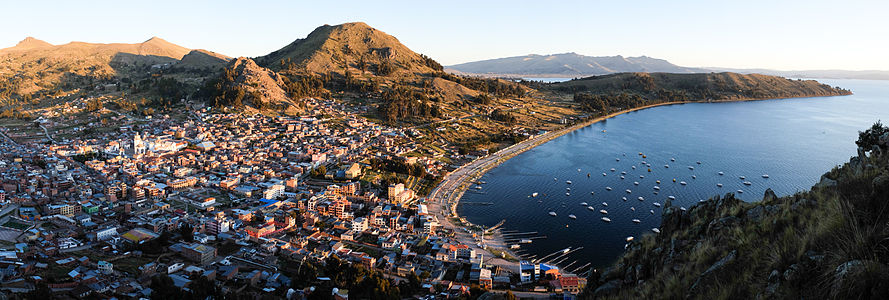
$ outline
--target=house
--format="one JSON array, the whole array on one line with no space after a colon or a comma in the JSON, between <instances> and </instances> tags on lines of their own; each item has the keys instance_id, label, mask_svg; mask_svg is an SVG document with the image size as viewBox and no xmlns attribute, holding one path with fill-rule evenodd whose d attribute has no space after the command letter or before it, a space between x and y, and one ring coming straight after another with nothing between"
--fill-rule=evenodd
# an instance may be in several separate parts
<instances>
[{"instance_id":1,"label":"house","mask_svg":"<svg viewBox=\"0 0 889 300\"><path fill-rule=\"evenodd\" d=\"M182 251L182 255L188 259L199 263L202 265L208 265L214 261L216 257L217 253L217 249L211 246L198 243L193 243L183 247Z\"/></svg>"}]
</instances>

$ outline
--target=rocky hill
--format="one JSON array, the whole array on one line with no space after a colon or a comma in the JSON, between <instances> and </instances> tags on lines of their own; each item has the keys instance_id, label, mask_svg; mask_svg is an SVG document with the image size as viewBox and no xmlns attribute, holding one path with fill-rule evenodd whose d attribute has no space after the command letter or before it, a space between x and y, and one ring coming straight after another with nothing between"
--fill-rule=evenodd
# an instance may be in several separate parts
<instances>
[{"instance_id":1,"label":"rocky hill","mask_svg":"<svg viewBox=\"0 0 889 300\"><path fill-rule=\"evenodd\" d=\"M297 111L299 104L291 99L282 87L287 85L282 76L272 70L261 67L250 58L240 57L231 61L224 67L220 76L207 82L207 86L212 88L206 91L205 97L209 99L214 106L221 107L248 108L262 110L272 110L293 113Z\"/></svg>"},{"instance_id":2,"label":"rocky hill","mask_svg":"<svg viewBox=\"0 0 889 300\"><path fill-rule=\"evenodd\" d=\"M201 49L191 51L182 58L177 66L187 68L220 68L226 65L232 58L215 52Z\"/></svg>"},{"instance_id":3,"label":"rocky hill","mask_svg":"<svg viewBox=\"0 0 889 300\"><path fill-rule=\"evenodd\" d=\"M535 54L470 62L446 67L450 70L462 73L492 76L541 77L575 77L627 72L654 72L685 73L703 72L707 70L677 66L665 60L642 56L638 57L606 56L597 57L580 55L575 53L562 53L564 54L540 55Z\"/></svg>"},{"instance_id":4,"label":"rocky hill","mask_svg":"<svg viewBox=\"0 0 889 300\"><path fill-rule=\"evenodd\" d=\"M886 299L889 295L889 215L889 129L878 123L860 135L858 154L847 163L824 174L811 190L784 197L777 197L768 189L760 202L748 203L740 201L731 194L710 199L687 209L674 206L668 201L665 205L659 234L648 234L630 243L627 251L611 268L591 276L585 298L677 299L682 298L705 299Z\"/></svg>"},{"instance_id":5,"label":"rocky hill","mask_svg":"<svg viewBox=\"0 0 889 300\"><path fill-rule=\"evenodd\" d=\"M820 83L813 80L794 80L781 77L756 74L718 73L675 74L670 73L621 73L589 77L551 84L537 84L541 88L574 95L574 100L592 110L600 110L603 104L618 109L627 108L654 102L683 101L710 101L764 99L845 95L851 94L850 91Z\"/></svg>"}]
</instances>

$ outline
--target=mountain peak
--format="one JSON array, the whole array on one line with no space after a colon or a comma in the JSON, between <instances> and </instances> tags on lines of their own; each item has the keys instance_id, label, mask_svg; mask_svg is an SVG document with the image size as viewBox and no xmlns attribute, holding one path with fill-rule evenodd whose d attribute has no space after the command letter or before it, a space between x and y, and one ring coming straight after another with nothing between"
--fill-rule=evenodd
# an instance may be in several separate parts
<instances>
[{"instance_id":1,"label":"mountain peak","mask_svg":"<svg viewBox=\"0 0 889 300\"><path fill-rule=\"evenodd\" d=\"M45 47L49 47L53 46L53 45L44 41L29 36L24 39L18 43L16 45L14 48L19 49L31 49Z\"/></svg>"}]
</instances>

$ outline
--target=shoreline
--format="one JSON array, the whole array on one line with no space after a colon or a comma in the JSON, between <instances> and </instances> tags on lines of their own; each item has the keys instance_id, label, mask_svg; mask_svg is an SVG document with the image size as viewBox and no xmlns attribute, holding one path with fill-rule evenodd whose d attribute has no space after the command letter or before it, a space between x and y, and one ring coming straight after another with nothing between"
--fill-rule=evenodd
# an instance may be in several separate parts
<instances>
[{"instance_id":1,"label":"shoreline","mask_svg":"<svg viewBox=\"0 0 889 300\"><path fill-rule=\"evenodd\" d=\"M776 98L757 98L722 100L698 101L673 101L646 105L630 109L623 110L579 122L564 128L542 134L507 147L487 156L478 158L460 167L448 174L442 182L434 188L427 198L427 203L432 213L438 216L442 226L453 230L459 242L472 246L477 246L477 240L473 234L462 235L460 228L485 227L478 224L474 224L459 216L456 210L459 201L472 183L490 170L508 160L522 153L554 139L588 126L623 114L661 106L695 103L721 103L754 101L777 100L800 98L829 97L847 95L828 95L824 96L807 96ZM495 249L517 259L522 258L510 250L498 230L488 233L489 227L482 234L487 233L491 236L485 238L485 246ZM478 247L485 253L492 253L492 251ZM517 265L517 262L508 263L508 265ZM458 223L453 222L452 219L456 219Z\"/></svg>"}]
</instances>

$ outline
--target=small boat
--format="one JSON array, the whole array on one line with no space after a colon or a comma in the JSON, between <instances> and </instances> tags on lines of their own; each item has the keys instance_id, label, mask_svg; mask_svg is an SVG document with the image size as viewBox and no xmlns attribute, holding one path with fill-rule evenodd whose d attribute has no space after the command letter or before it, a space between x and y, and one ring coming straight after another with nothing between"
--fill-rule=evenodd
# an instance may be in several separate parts
<instances>
[{"instance_id":1,"label":"small boat","mask_svg":"<svg viewBox=\"0 0 889 300\"><path fill-rule=\"evenodd\" d=\"M651 172L651 171L650 167L647 171L650 172Z\"/></svg>"},{"instance_id":2,"label":"small boat","mask_svg":"<svg viewBox=\"0 0 889 300\"><path fill-rule=\"evenodd\" d=\"M669 159L673 162L675 162L675 158L673 158Z\"/></svg>"},{"instance_id":3,"label":"small boat","mask_svg":"<svg viewBox=\"0 0 889 300\"><path fill-rule=\"evenodd\" d=\"M644 198L640 196L641 197L636 198L640 201L644 201Z\"/></svg>"},{"instance_id":4,"label":"small boat","mask_svg":"<svg viewBox=\"0 0 889 300\"><path fill-rule=\"evenodd\" d=\"M664 165L665 168L669 168L669 165Z\"/></svg>"},{"instance_id":5,"label":"small boat","mask_svg":"<svg viewBox=\"0 0 889 300\"><path fill-rule=\"evenodd\" d=\"M653 228L651 229L654 233L658 233L659 235L660 231L658 228Z\"/></svg>"},{"instance_id":6,"label":"small boat","mask_svg":"<svg viewBox=\"0 0 889 300\"><path fill-rule=\"evenodd\" d=\"M686 185L688 184L684 181L680 181L680 184L682 185Z\"/></svg>"},{"instance_id":7,"label":"small boat","mask_svg":"<svg viewBox=\"0 0 889 300\"><path fill-rule=\"evenodd\" d=\"M661 207L661 204L657 202L655 202L652 204L656 207Z\"/></svg>"},{"instance_id":8,"label":"small boat","mask_svg":"<svg viewBox=\"0 0 889 300\"><path fill-rule=\"evenodd\" d=\"M649 213L654 214L654 211L652 210L649 211L651 212Z\"/></svg>"},{"instance_id":9,"label":"small boat","mask_svg":"<svg viewBox=\"0 0 889 300\"><path fill-rule=\"evenodd\" d=\"M601 220L605 222L611 222L611 219L607 217L602 217Z\"/></svg>"},{"instance_id":10,"label":"small boat","mask_svg":"<svg viewBox=\"0 0 889 300\"><path fill-rule=\"evenodd\" d=\"M571 190L569 186L568 188L565 189L568 191L570 191Z\"/></svg>"},{"instance_id":11,"label":"small boat","mask_svg":"<svg viewBox=\"0 0 889 300\"><path fill-rule=\"evenodd\" d=\"M625 176L621 175L620 178L621 179L625 179Z\"/></svg>"},{"instance_id":12,"label":"small boat","mask_svg":"<svg viewBox=\"0 0 889 300\"><path fill-rule=\"evenodd\" d=\"M602 214L608 214L607 210L603 209L602 209L598 211Z\"/></svg>"},{"instance_id":13,"label":"small boat","mask_svg":"<svg viewBox=\"0 0 889 300\"><path fill-rule=\"evenodd\" d=\"M677 197L670 195L672 196L668 196L668 199L673 200L677 199L675 198Z\"/></svg>"},{"instance_id":14,"label":"small boat","mask_svg":"<svg viewBox=\"0 0 889 300\"><path fill-rule=\"evenodd\" d=\"M722 176L723 174L724 176L724 173L720 171L719 173L718 171L718 175Z\"/></svg>"},{"instance_id":15,"label":"small boat","mask_svg":"<svg viewBox=\"0 0 889 300\"><path fill-rule=\"evenodd\" d=\"M639 177L640 179L644 179L644 175L640 175Z\"/></svg>"},{"instance_id":16,"label":"small boat","mask_svg":"<svg viewBox=\"0 0 889 300\"><path fill-rule=\"evenodd\" d=\"M646 158L647 158L647 155L644 155L641 157Z\"/></svg>"},{"instance_id":17,"label":"small boat","mask_svg":"<svg viewBox=\"0 0 889 300\"><path fill-rule=\"evenodd\" d=\"M642 220L637 219L632 219L632 222L637 224L642 222L640 221Z\"/></svg>"},{"instance_id":18,"label":"small boat","mask_svg":"<svg viewBox=\"0 0 889 300\"><path fill-rule=\"evenodd\" d=\"M662 182L660 180L656 180L656 184L660 184Z\"/></svg>"},{"instance_id":19,"label":"small boat","mask_svg":"<svg viewBox=\"0 0 889 300\"><path fill-rule=\"evenodd\" d=\"M635 181L634 184L635 185L639 185L639 182Z\"/></svg>"},{"instance_id":20,"label":"small boat","mask_svg":"<svg viewBox=\"0 0 889 300\"><path fill-rule=\"evenodd\" d=\"M557 213L556 213L552 211L551 212L550 210L549 215L554 217L557 216Z\"/></svg>"},{"instance_id":21,"label":"small boat","mask_svg":"<svg viewBox=\"0 0 889 300\"><path fill-rule=\"evenodd\" d=\"M717 187L723 187L723 184L719 183L717 183Z\"/></svg>"},{"instance_id":22,"label":"small boat","mask_svg":"<svg viewBox=\"0 0 889 300\"><path fill-rule=\"evenodd\" d=\"M591 175L589 172L587 175L588 179Z\"/></svg>"},{"instance_id":23,"label":"small boat","mask_svg":"<svg viewBox=\"0 0 889 300\"><path fill-rule=\"evenodd\" d=\"M591 191L591 195L594 195L596 193L593 191Z\"/></svg>"},{"instance_id":24,"label":"small boat","mask_svg":"<svg viewBox=\"0 0 889 300\"><path fill-rule=\"evenodd\" d=\"M752 185L752 183L748 181L743 182L744 185L749 185L747 186Z\"/></svg>"},{"instance_id":25,"label":"small boat","mask_svg":"<svg viewBox=\"0 0 889 300\"><path fill-rule=\"evenodd\" d=\"M639 152L638 155L643 155L643 153L641 152Z\"/></svg>"},{"instance_id":26,"label":"small boat","mask_svg":"<svg viewBox=\"0 0 889 300\"><path fill-rule=\"evenodd\" d=\"M595 208L592 206L588 206L587 208L591 211L595 211Z\"/></svg>"},{"instance_id":27,"label":"small boat","mask_svg":"<svg viewBox=\"0 0 889 300\"><path fill-rule=\"evenodd\" d=\"M566 180L566 184L572 184L572 181L568 180L567 182Z\"/></svg>"},{"instance_id":28,"label":"small boat","mask_svg":"<svg viewBox=\"0 0 889 300\"><path fill-rule=\"evenodd\" d=\"M533 192L531 196L533 197L537 197L539 194L537 192Z\"/></svg>"},{"instance_id":29,"label":"small boat","mask_svg":"<svg viewBox=\"0 0 889 300\"><path fill-rule=\"evenodd\" d=\"M699 161L695 162L698 164L701 164L701 162Z\"/></svg>"},{"instance_id":30,"label":"small boat","mask_svg":"<svg viewBox=\"0 0 889 300\"><path fill-rule=\"evenodd\" d=\"M692 175L692 178L695 179L696 179L696 175Z\"/></svg>"},{"instance_id":31,"label":"small boat","mask_svg":"<svg viewBox=\"0 0 889 300\"><path fill-rule=\"evenodd\" d=\"M553 178L554 181L557 181L557 178Z\"/></svg>"},{"instance_id":32,"label":"small boat","mask_svg":"<svg viewBox=\"0 0 889 300\"><path fill-rule=\"evenodd\" d=\"M627 238L626 236L626 241L629 242L633 241L634 239L634 237L632 236L628 236Z\"/></svg>"},{"instance_id":33,"label":"small boat","mask_svg":"<svg viewBox=\"0 0 889 300\"><path fill-rule=\"evenodd\" d=\"M520 245L516 244L512 244L514 245L510 245L510 249L514 250L516 249L520 249Z\"/></svg>"},{"instance_id":34,"label":"small boat","mask_svg":"<svg viewBox=\"0 0 889 300\"><path fill-rule=\"evenodd\" d=\"M626 197L622 197L622 198L623 201L627 201L627 198Z\"/></svg>"},{"instance_id":35,"label":"small boat","mask_svg":"<svg viewBox=\"0 0 889 300\"><path fill-rule=\"evenodd\" d=\"M615 168L611 168L610 170L611 172L615 172L617 170Z\"/></svg>"},{"instance_id":36,"label":"small boat","mask_svg":"<svg viewBox=\"0 0 889 300\"><path fill-rule=\"evenodd\" d=\"M613 189L611 187L607 187L605 188L607 191L611 191Z\"/></svg>"},{"instance_id":37,"label":"small boat","mask_svg":"<svg viewBox=\"0 0 889 300\"><path fill-rule=\"evenodd\" d=\"M480 190L482 189L482 186L476 186L475 189Z\"/></svg>"},{"instance_id":38,"label":"small boat","mask_svg":"<svg viewBox=\"0 0 889 300\"><path fill-rule=\"evenodd\" d=\"M738 193L743 193L743 190L737 190Z\"/></svg>"},{"instance_id":39,"label":"small boat","mask_svg":"<svg viewBox=\"0 0 889 300\"><path fill-rule=\"evenodd\" d=\"M635 207L631 207L631 211L635 211Z\"/></svg>"},{"instance_id":40,"label":"small boat","mask_svg":"<svg viewBox=\"0 0 889 300\"><path fill-rule=\"evenodd\" d=\"M682 211L686 211L688 210L684 207L680 207L680 210Z\"/></svg>"},{"instance_id":41,"label":"small boat","mask_svg":"<svg viewBox=\"0 0 889 300\"><path fill-rule=\"evenodd\" d=\"M577 169L578 172L581 172L581 169Z\"/></svg>"},{"instance_id":42,"label":"small boat","mask_svg":"<svg viewBox=\"0 0 889 300\"><path fill-rule=\"evenodd\" d=\"M626 171L622 171L621 174L621 175L625 175L628 173Z\"/></svg>"},{"instance_id":43,"label":"small boat","mask_svg":"<svg viewBox=\"0 0 889 300\"><path fill-rule=\"evenodd\" d=\"M676 180L674 177L672 180L675 184Z\"/></svg>"},{"instance_id":44,"label":"small boat","mask_svg":"<svg viewBox=\"0 0 889 300\"><path fill-rule=\"evenodd\" d=\"M588 203L586 202L581 202L580 205L583 206L588 206Z\"/></svg>"},{"instance_id":45,"label":"small boat","mask_svg":"<svg viewBox=\"0 0 889 300\"><path fill-rule=\"evenodd\" d=\"M621 158L616 158L616 162L617 160L619 163L620 159Z\"/></svg>"},{"instance_id":46,"label":"small boat","mask_svg":"<svg viewBox=\"0 0 889 300\"><path fill-rule=\"evenodd\" d=\"M744 176L739 176L739 179L744 180L747 178Z\"/></svg>"},{"instance_id":47,"label":"small boat","mask_svg":"<svg viewBox=\"0 0 889 300\"><path fill-rule=\"evenodd\" d=\"M631 166L632 169L636 169L636 166Z\"/></svg>"},{"instance_id":48,"label":"small boat","mask_svg":"<svg viewBox=\"0 0 889 300\"><path fill-rule=\"evenodd\" d=\"M576 219L576 216L574 214L570 214L567 216L571 219Z\"/></svg>"},{"instance_id":49,"label":"small boat","mask_svg":"<svg viewBox=\"0 0 889 300\"><path fill-rule=\"evenodd\" d=\"M628 194L633 192L629 189L624 190L627 192L625 193L629 193Z\"/></svg>"},{"instance_id":50,"label":"small boat","mask_svg":"<svg viewBox=\"0 0 889 300\"><path fill-rule=\"evenodd\" d=\"M602 202L602 205L607 207L609 205L605 202Z\"/></svg>"},{"instance_id":51,"label":"small boat","mask_svg":"<svg viewBox=\"0 0 889 300\"><path fill-rule=\"evenodd\" d=\"M694 170L694 167L693 166L689 166L687 167L691 170Z\"/></svg>"},{"instance_id":52,"label":"small boat","mask_svg":"<svg viewBox=\"0 0 889 300\"><path fill-rule=\"evenodd\" d=\"M566 192L566 194L565 192L566 196L570 196L570 192Z\"/></svg>"},{"instance_id":53,"label":"small boat","mask_svg":"<svg viewBox=\"0 0 889 300\"><path fill-rule=\"evenodd\" d=\"M647 165L646 163L646 167L649 167L650 169L651 165L649 162Z\"/></svg>"},{"instance_id":54,"label":"small boat","mask_svg":"<svg viewBox=\"0 0 889 300\"><path fill-rule=\"evenodd\" d=\"M660 190L660 187L658 186L654 186L654 190Z\"/></svg>"},{"instance_id":55,"label":"small boat","mask_svg":"<svg viewBox=\"0 0 889 300\"><path fill-rule=\"evenodd\" d=\"M654 191L653 193L654 195L658 195L659 192L658 191Z\"/></svg>"},{"instance_id":56,"label":"small boat","mask_svg":"<svg viewBox=\"0 0 889 300\"><path fill-rule=\"evenodd\" d=\"M607 176L607 174L603 172L602 174L603 176Z\"/></svg>"},{"instance_id":57,"label":"small boat","mask_svg":"<svg viewBox=\"0 0 889 300\"><path fill-rule=\"evenodd\" d=\"M764 174L763 173L762 178L769 178L769 175L768 174Z\"/></svg>"}]
</instances>

